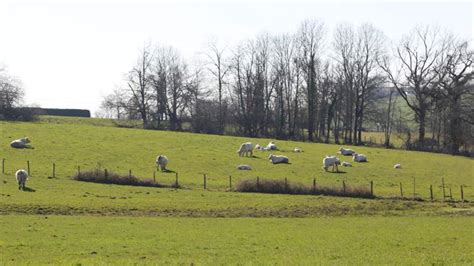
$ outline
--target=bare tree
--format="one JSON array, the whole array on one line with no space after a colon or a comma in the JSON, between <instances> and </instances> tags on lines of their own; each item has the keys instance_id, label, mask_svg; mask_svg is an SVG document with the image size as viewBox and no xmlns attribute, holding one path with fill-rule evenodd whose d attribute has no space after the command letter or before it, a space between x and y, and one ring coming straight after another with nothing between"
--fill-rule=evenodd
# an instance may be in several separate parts
<instances>
[{"instance_id":1,"label":"bare tree","mask_svg":"<svg viewBox=\"0 0 474 266\"><path fill-rule=\"evenodd\" d=\"M439 74L441 78L440 89L438 97L445 105L448 111L447 132L449 147L449 151L453 154L458 154L464 139L463 134L465 130L471 126L468 119L463 119L463 115L466 113L463 109L461 104L463 99L469 94L474 94L472 81L474 76L473 63L473 52L469 47L468 42L464 41L460 41L453 37L451 37L446 50L446 59L444 67ZM472 103L471 101L466 112L472 112Z\"/></svg>"},{"instance_id":2,"label":"bare tree","mask_svg":"<svg viewBox=\"0 0 474 266\"><path fill-rule=\"evenodd\" d=\"M306 99L308 120L307 119L308 140L313 142L314 137L317 102L316 96L317 92L317 77L316 77L320 62L320 56L323 39L324 29L324 24L316 20L307 20L302 23L297 34L299 52L298 59L301 68L305 76Z\"/></svg>"},{"instance_id":3,"label":"bare tree","mask_svg":"<svg viewBox=\"0 0 474 266\"><path fill-rule=\"evenodd\" d=\"M150 81L149 76L151 73L151 67L153 55L150 46L146 46L140 51L140 55L138 59L137 65L129 72L127 85L131 92L134 105L137 109L140 114L144 127L148 127L149 121L149 117L148 117L150 105L151 96L150 91Z\"/></svg>"},{"instance_id":4,"label":"bare tree","mask_svg":"<svg viewBox=\"0 0 474 266\"><path fill-rule=\"evenodd\" d=\"M209 51L205 54L209 61L209 65L208 70L217 81L218 103L219 103L218 114L219 124L220 126L219 133L222 134L224 130L225 123L223 109L223 87L225 83L225 79L230 69L230 66L226 65L224 55L226 49L218 47L216 39L209 42L207 47Z\"/></svg>"},{"instance_id":5,"label":"bare tree","mask_svg":"<svg viewBox=\"0 0 474 266\"><path fill-rule=\"evenodd\" d=\"M129 108L126 96L123 90L119 88L114 90L111 94L105 96L101 104L101 108L104 117L120 119L128 118L127 115L130 116Z\"/></svg>"},{"instance_id":6,"label":"bare tree","mask_svg":"<svg viewBox=\"0 0 474 266\"><path fill-rule=\"evenodd\" d=\"M402 40L394 50L394 67L391 67L386 56L380 65L387 74L390 81L410 108L415 114L415 119L419 125L418 136L419 148L424 147L425 131L427 114L435 99L434 94L445 74L442 70L444 60L443 55L446 48L446 44L445 40L438 29L434 27L427 26L423 27L418 27L411 31L409 35L404 36Z\"/></svg>"}]
</instances>

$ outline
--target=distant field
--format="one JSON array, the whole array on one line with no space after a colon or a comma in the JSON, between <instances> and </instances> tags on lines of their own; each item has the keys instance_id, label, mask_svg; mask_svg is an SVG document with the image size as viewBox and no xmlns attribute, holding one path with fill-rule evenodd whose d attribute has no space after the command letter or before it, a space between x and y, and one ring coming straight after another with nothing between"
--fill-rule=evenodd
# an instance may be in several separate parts
<instances>
[{"instance_id":1,"label":"distant field","mask_svg":"<svg viewBox=\"0 0 474 266\"><path fill-rule=\"evenodd\" d=\"M445 264L470 265L474 264L473 217L346 217L293 219L283 218L196 218L192 219L139 217L39 216L8 215L0 217L0 256L4 263L21 264L81 264L85 265L101 263L114 264L204 264L208 265L241 263L290 265L301 264L357 264L440 265Z\"/></svg>"},{"instance_id":2,"label":"distant field","mask_svg":"<svg viewBox=\"0 0 474 266\"><path fill-rule=\"evenodd\" d=\"M0 159L5 158L5 174L0 174L0 264L9 263L116 263L120 261L134 263L163 261L177 263L229 263L248 262L278 264L321 262L326 264L337 263L347 264L352 256L357 264L390 262L396 264L472 264L472 233L466 231L474 225L474 161L469 158L448 155L364 147L350 147L369 157L369 162L342 169L343 173L326 173L321 169L323 156L336 153L339 146L335 145L280 141L276 142L281 150L274 153L287 155L290 159L290 165L273 165L267 160L268 152L256 152L254 158L239 158L235 151L244 140L266 145L270 140L120 128L111 120L44 117L35 123L0 122ZM368 186L373 180L375 195L384 199L361 199L320 196L299 196L229 192L229 175L234 186L239 180L256 177L287 180L311 185L314 177L319 185L342 186L342 180L348 185ZM70 179L80 165L82 171L98 167L125 174L131 169L134 175L151 178L155 169L155 156L165 153L170 159L169 168L178 173L182 190L97 184L74 181ZM29 192L19 192L13 175L17 168L26 168L29 160L32 176L28 182ZM11 139L29 136L35 149L16 150L9 147ZM442 200L441 177L445 180L447 193L451 187L455 203ZM168 183L175 182L175 173L155 173L158 181ZM399 200L399 183L403 183L404 197L412 198L415 180L415 197L422 197L425 201ZM236 166L241 163L253 165L253 171L237 171ZM429 185L433 185L435 202L429 202ZM461 184L468 202L459 202ZM208 177L208 190L203 189L203 173ZM392 169L394 163L402 163L403 170ZM52 177L52 163L56 163L56 179ZM299 146L304 152L297 154L290 151Z\"/></svg>"}]
</instances>

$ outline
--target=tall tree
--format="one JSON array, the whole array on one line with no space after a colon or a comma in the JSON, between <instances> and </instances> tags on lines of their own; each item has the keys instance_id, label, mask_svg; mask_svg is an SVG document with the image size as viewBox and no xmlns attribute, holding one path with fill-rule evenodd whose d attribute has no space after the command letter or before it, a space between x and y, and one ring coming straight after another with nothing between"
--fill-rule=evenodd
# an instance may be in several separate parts
<instances>
[{"instance_id":1,"label":"tall tree","mask_svg":"<svg viewBox=\"0 0 474 266\"><path fill-rule=\"evenodd\" d=\"M463 141L464 131L471 126L468 120L462 118L466 112L463 109L461 104L463 99L469 94L474 94L473 80L474 76L473 63L473 50L469 48L468 42L458 40L453 37L451 37L446 50L446 58L444 68L440 74L441 77L439 98L444 102L448 112L447 131L449 150L452 154L458 154ZM472 106L469 106L467 112L472 112ZM445 70L446 74L443 73Z\"/></svg>"},{"instance_id":2,"label":"tall tree","mask_svg":"<svg viewBox=\"0 0 474 266\"><path fill-rule=\"evenodd\" d=\"M149 76L151 73L151 67L153 55L150 46L146 46L140 51L140 55L138 59L136 66L129 72L127 85L131 92L134 105L137 109L140 114L144 127L148 127L149 121L149 117L148 117L150 106L150 101L151 97L150 92L150 81Z\"/></svg>"},{"instance_id":3,"label":"tall tree","mask_svg":"<svg viewBox=\"0 0 474 266\"><path fill-rule=\"evenodd\" d=\"M298 40L299 56L298 60L305 76L305 83L308 121L307 119L308 140L313 142L314 137L317 102L316 96L317 92L316 82L317 80L316 74L320 63L320 56L323 39L324 29L324 24L316 20L307 20L302 23L298 31L297 40Z\"/></svg>"},{"instance_id":4,"label":"tall tree","mask_svg":"<svg viewBox=\"0 0 474 266\"><path fill-rule=\"evenodd\" d=\"M444 60L443 54L446 48L446 40L441 34L438 28L427 26L423 27L417 27L408 34L404 36L401 42L395 47L393 55L394 60L392 68L386 56L380 65L386 73L390 81L397 90L408 106L415 114L415 119L418 123L418 134L419 148L423 148L425 137L427 115L435 99L434 95L445 74L443 70Z\"/></svg>"},{"instance_id":5,"label":"tall tree","mask_svg":"<svg viewBox=\"0 0 474 266\"><path fill-rule=\"evenodd\" d=\"M219 128L219 132L221 135L224 131L224 127L225 123L223 109L224 111L223 102L224 104L223 94L224 92L223 87L225 83L225 79L230 69L228 65L225 64L225 60L224 55L226 49L219 47L216 40L211 40L207 47L208 51L206 55L209 61L209 65L208 70L217 81L218 102L219 106L218 111Z\"/></svg>"}]
</instances>

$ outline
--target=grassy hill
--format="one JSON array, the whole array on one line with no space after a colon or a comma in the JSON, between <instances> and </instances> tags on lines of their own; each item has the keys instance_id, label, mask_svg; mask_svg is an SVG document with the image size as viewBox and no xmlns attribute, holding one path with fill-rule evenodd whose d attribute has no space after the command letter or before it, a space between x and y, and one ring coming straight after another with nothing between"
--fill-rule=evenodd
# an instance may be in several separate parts
<instances>
[{"instance_id":1,"label":"grassy hill","mask_svg":"<svg viewBox=\"0 0 474 266\"><path fill-rule=\"evenodd\" d=\"M5 158L5 174L0 175L0 260L21 263L32 262L34 257L39 263L110 262L126 261L131 262L152 262L150 258L179 263L218 261L224 263L249 260L257 263L270 262L311 262L304 258L315 252L327 263L348 262L359 250L358 261L363 264L368 254L379 252L392 253L393 263L450 263L454 259L459 263L473 263L473 253L462 252L466 247L466 238L472 239L472 233L467 233L462 228L472 227L474 191L474 160L467 158L447 155L363 147L350 147L369 157L369 163L353 164L352 168L340 168L344 173L326 173L321 169L323 156L336 153L339 146L285 141L277 141L280 151L274 153L287 155L290 159L290 165L272 165L267 159L269 152L255 152L255 158L239 158L235 151L243 141L265 144L271 140L119 128L113 121L100 119L42 118L39 122L29 123L0 122L0 159ZM373 181L376 195L383 198L374 200L318 196L294 196L229 192L229 174L234 184L240 180L259 177L273 179L284 179L310 185L315 177L318 184L338 186L342 184L367 186ZM164 189L97 184L74 181L70 179L80 165L82 171L99 167L125 174L131 169L134 175L150 179L156 169L154 161L158 154L165 154L170 158L169 168L179 174L179 182L184 189ZM392 242L388 230L394 230L404 223L409 230L427 233L422 235L400 234L409 241L418 241L425 236L429 244L413 244L413 249L424 248L428 254L439 254L431 259L424 256L402 259L412 249ZM334 253L338 246L345 245L343 227L331 227L332 220L336 223L354 222L360 229L348 231L347 236L353 238L360 233L367 234L368 244L350 248L355 252ZM318 245L331 242L327 249L307 248L314 236L302 233L320 226L338 233L323 239ZM15 183L14 170L25 167L29 160L32 176L27 185L33 192L19 192ZM433 185L436 202L423 202L393 199L400 195L399 184L403 184L405 196L412 197L414 179L416 196L429 200L429 186ZM145 240L148 233L161 235L160 225L167 231L159 248L143 247L142 256L137 256L141 240L151 245L156 242ZM447 190L451 189L455 199L460 200L460 185L464 185L464 193L467 203L442 201L441 178L445 179ZM9 147L10 140L23 136L29 136L35 149L16 150ZM439 248L435 243L449 237L454 239L451 256L440 255ZM262 247L277 243L289 249L278 256ZM228 250L246 250L255 246L264 251L246 257ZM156 173L157 180L166 183L175 182L175 173ZM102 237L95 238L89 252L87 243L79 239L91 232ZM244 230L248 227L261 228L261 239L253 241L255 236ZM236 166L241 163L253 165L253 171L237 171ZM446 222L459 224L459 231L443 227ZM197 240L196 245L185 244L187 233ZM49 248L64 250L61 254L53 255L45 251ZM208 177L208 190L202 188L204 172ZM41 236L44 232L49 237L56 234L46 245ZM367 231L364 226L376 228L382 235ZM56 163L56 178L50 178L53 164ZM305 151L297 155L291 151L296 146ZM33 255L28 256L27 251L42 245ZM403 169L393 170L394 163L402 163ZM297 252L290 248L290 242L297 242ZM278 217L306 217L303 219L282 219ZM382 262L384 257L380 257L368 262ZM235 229L233 237L224 232ZM131 232L138 232L133 237L125 238ZM393 221L383 216L400 217ZM174 240L183 247L170 245ZM101 225L112 227L101 231ZM23 238L13 241L18 233ZM24 251L24 256L14 255ZM352 158L340 158L348 162ZM226 217L222 221L215 217ZM383 227L387 223L394 227ZM370 248L379 245L381 249Z\"/></svg>"}]
</instances>

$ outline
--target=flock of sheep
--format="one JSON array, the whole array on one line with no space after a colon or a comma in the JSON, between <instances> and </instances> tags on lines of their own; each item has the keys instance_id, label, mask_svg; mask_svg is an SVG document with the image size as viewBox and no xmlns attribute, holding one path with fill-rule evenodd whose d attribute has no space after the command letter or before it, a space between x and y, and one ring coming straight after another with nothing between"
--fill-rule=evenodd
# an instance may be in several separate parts
<instances>
[{"instance_id":1,"label":"flock of sheep","mask_svg":"<svg viewBox=\"0 0 474 266\"><path fill-rule=\"evenodd\" d=\"M352 167L351 163L344 161L341 163L340 159L335 156L327 156L327 154L323 160L323 170L328 171L329 167L332 167L332 172L339 172L338 165L341 165L345 167ZM344 156L352 156L354 162L368 162L367 156L357 153L353 150L341 147L338 152L340 154ZM23 169L16 170L15 176L20 190L24 190L29 175L27 171ZM237 152L240 157L247 156L252 158L254 147L251 142L247 142L241 144ZM9 145L13 148L32 148L29 144L30 140L26 137L12 141ZM166 171L166 168L169 161L166 155L157 155L156 162L157 168L161 171ZM287 156L270 154L268 157L272 164L289 163L289 159ZM278 149L276 144L272 141L266 146L260 146L258 143L255 147L256 150L263 151L277 151ZM237 170L252 170L251 166L247 164L242 164L237 166ZM302 148L295 147L292 152L298 153L302 152ZM401 164L394 164L394 169L401 169Z\"/></svg>"},{"instance_id":2,"label":"flock of sheep","mask_svg":"<svg viewBox=\"0 0 474 266\"><path fill-rule=\"evenodd\" d=\"M338 173L338 165L341 165L345 167L350 167L353 165L351 163L344 161L341 163L340 159L335 156L327 156L327 154L323 160L323 168L326 172L332 165L332 171L336 170ZM357 153L353 150L341 147L339 150L339 154L346 156L352 156L354 162L368 162L366 155ZM247 142L241 144L237 152L241 156L253 156L253 145L251 142ZM268 158L273 164L285 163L289 163L289 159L287 156L270 154ZM270 142L267 146L261 146L258 144L254 147L260 151L273 151L278 150L276 145L274 142ZM237 165L237 169L242 170L252 170L251 166L246 164ZM302 152L301 148L295 147L292 152ZM396 163L394 166L395 169L400 169L401 165Z\"/></svg>"}]
</instances>

